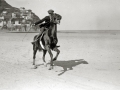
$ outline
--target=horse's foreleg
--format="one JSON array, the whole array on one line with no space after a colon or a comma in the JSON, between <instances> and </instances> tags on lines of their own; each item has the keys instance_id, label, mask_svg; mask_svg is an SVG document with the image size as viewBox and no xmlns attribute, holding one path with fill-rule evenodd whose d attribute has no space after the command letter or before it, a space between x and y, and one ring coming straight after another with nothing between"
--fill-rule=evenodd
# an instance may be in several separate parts
<instances>
[{"instance_id":1,"label":"horse's foreleg","mask_svg":"<svg viewBox=\"0 0 120 90\"><path fill-rule=\"evenodd\" d=\"M56 46L53 50L58 53L56 55L53 60L53 61L57 60L58 54L59 56L60 51Z\"/></svg>"},{"instance_id":2,"label":"horse's foreleg","mask_svg":"<svg viewBox=\"0 0 120 90\"><path fill-rule=\"evenodd\" d=\"M49 70L53 69L53 55L50 49L50 46L48 45L47 44L46 48L51 58L50 65L50 66Z\"/></svg>"},{"instance_id":3,"label":"horse's foreleg","mask_svg":"<svg viewBox=\"0 0 120 90\"><path fill-rule=\"evenodd\" d=\"M47 66L45 59L45 57L47 50L43 50L43 61L45 66Z\"/></svg>"}]
</instances>

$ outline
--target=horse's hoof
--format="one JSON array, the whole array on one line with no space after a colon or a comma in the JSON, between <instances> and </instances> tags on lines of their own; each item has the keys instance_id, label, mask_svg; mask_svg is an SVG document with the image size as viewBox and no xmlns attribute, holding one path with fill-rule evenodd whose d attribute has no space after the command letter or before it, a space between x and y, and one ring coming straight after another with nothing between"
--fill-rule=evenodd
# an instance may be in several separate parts
<instances>
[{"instance_id":1,"label":"horse's hoof","mask_svg":"<svg viewBox=\"0 0 120 90\"><path fill-rule=\"evenodd\" d=\"M58 59L54 58L53 61L56 61Z\"/></svg>"},{"instance_id":2,"label":"horse's hoof","mask_svg":"<svg viewBox=\"0 0 120 90\"><path fill-rule=\"evenodd\" d=\"M47 69L50 70L51 70L51 68Z\"/></svg>"},{"instance_id":3,"label":"horse's hoof","mask_svg":"<svg viewBox=\"0 0 120 90\"><path fill-rule=\"evenodd\" d=\"M44 63L44 66L47 67L47 63Z\"/></svg>"},{"instance_id":4,"label":"horse's hoof","mask_svg":"<svg viewBox=\"0 0 120 90\"><path fill-rule=\"evenodd\" d=\"M50 70L52 70L52 68L47 69Z\"/></svg>"},{"instance_id":5,"label":"horse's hoof","mask_svg":"<svg viewBox=\"0 0 120 90\"><path fill-rule=\"evenodd\" d=\"M53 69L53 66L52 66L48 69L51 70Z\"/></svg>"},{"instance_id":6,"label":"horse's hoof","mask_svg":"<svg viewBox=\"0 0 120 90\"><path fill-rule=\"evenodd\" d=\"M37 69L37 66L35 64L34 69Z\"/></svg>"}]
</instances>

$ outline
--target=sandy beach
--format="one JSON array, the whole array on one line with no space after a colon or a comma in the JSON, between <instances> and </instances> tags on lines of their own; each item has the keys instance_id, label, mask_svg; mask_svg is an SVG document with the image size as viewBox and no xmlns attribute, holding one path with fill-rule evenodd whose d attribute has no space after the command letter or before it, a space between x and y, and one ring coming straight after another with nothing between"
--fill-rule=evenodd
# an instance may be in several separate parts
<instances>
[{"instance_id":1,"label":"sandy beach","mask_svg":"<svg viewBox=\"0 0 120 90\"><path fill-rule=\"evenodd\" d=\"M38 52L36 58L36 63L39 67L37 69L33 69L32 60L33 62L32 56L33 58L33 51L31 42L33 38L37 33L15 33L5 32L1 31L0 34L0 90L120 90L120 31L104 31L100 32L92 31L75 31L70 32L66 31L67 32L63 31L58 32L58 37L59 41L58 43L61 47L59 48L60 50L61 51L57 61L54 61L54 69L52 70L48 70L48 67L43 66L42 56L42 52ZM51 60L50 59L48 52L46 56L46 61L47 61ZM24 38L25 34L27 36ZM52 53L55 55L55 52Z\"/></svg>"}]
</instances>

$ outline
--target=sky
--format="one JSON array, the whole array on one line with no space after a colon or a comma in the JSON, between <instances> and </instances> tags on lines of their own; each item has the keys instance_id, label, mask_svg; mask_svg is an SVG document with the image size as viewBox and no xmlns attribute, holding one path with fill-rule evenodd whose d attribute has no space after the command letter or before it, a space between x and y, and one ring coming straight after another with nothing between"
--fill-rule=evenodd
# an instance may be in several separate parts
<instances>
[{"instance_id":1,"label":"sky","mask_svg":"<svg viewBox=\"0 0 120 90\"><path fill-rule=\"evenodd\" d=\"M24 7L27 9L31 9L35 14L39 16L40 20L41 19L48 15L47 11L50 9L53 9L54 11L62 16L61 24L59 25L58 26L58 30L120 30L120 0L6 0L9 4L13 6L18 8L23 7Z\"/></svg>"}]
</instances>

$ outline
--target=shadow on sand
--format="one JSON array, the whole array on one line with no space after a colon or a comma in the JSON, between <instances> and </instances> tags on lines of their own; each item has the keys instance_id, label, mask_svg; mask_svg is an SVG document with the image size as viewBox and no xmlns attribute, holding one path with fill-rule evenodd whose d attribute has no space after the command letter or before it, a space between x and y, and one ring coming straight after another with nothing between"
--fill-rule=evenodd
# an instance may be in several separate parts
<instances>
[{"instance_id":1,"label":"shadow on sand","mask_svg":"<svg viewBox=\"0 0 120 90\"><path fill-rule=\"evenodd\" d=\"M69 70L73 70L73 66L74 67L81 64L88 64L88 62L83 59L77 59L79 60L75 60L61 61L56 61L54 62L54 66L59 66L63 68L62 72L59 74L57 75L59 76L63 74L67 71Z\"/></svg>"}]
</instances>

